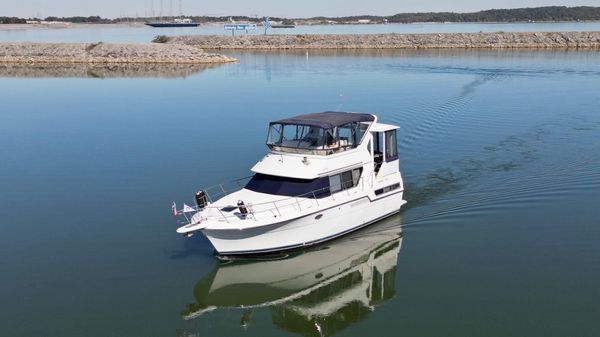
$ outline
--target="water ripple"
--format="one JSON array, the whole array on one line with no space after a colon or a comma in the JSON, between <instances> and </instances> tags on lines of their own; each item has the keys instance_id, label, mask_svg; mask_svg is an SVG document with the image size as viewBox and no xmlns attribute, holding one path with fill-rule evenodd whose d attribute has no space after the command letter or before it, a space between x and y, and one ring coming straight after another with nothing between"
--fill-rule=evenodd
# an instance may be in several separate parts
<instances>
[{"instance_id":1,"label":"water ripple","mask_svg":"<svg viewBox=\"0 0 600 337\"><path fill-rule=\"evenodd\" d=\"M559 201L562 196L600 188L600 146L591 144L598 151L573 151L568 159L557 160L551 155L540 152L543 147L551 144L559 138L578 135L599 129L598 124L583 119L586 127L573 126L566 124L557 129L558 123L548 123L530 129L526 134L509 136L494 145L486 146L475 156L453 161L451 166L437 169L424 175L404 178L408 181L406 188L407 210L414 210L405 218L404 225L411 225L435 218L463 213L466 217L471 212L476 212L483 208L529 207L535 204L552 204L551 200Z\"/></svg>"}]
</instances>

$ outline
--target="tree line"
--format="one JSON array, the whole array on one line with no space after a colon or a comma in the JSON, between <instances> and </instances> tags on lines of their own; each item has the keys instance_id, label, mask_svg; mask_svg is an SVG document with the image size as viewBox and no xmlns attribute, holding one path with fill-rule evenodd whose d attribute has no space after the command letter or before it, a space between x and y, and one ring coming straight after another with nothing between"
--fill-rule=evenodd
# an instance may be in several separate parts
<instances>
[{"instance_id":1,"label":"tree line","mask_svg":"<svg viewBox=\"0 0 600 337\"><path fill-rule=\"evenodd\" d=\"M369 15L338 17L317 17L301 19L293 19L272 17L272 21L283 21L288 23L297 22L332 22L341 23L356 22L360 20L369 20L375 23L379 22L400 23L431 22L518 22L541 21L600 21L600 7L581 6L577 7L555 6L545 6L547 7L504 9L493 9L469 13L440 12L418 13L402 13L389 16L375 16ZM74 23L115 23L137 21L172 20L176 17L150 17L142 18L124 17L113 19L108 19L97 16L89 16L59 17L51 16L44 19L34 18L28 20L41 21L54 21ZM231 19L235 21L261 22L263 18L244 16L222 16L218 17L204 16L184 16L198 23L224 22ZM26 23L26 19L14 17L0 17L0 24L17 23Z\"/></svg>"},{"instance_id":2,"label":"tree line","mask_svg":"<svg viewBox=\"0 0 600 337\"><path fill-rule=\"evenodd\" d=\"M26 23L26 20L22 18L14 17L8 17L0 16L0 24L21 24Z\"/></svg>"},{"instance_id":3,"label":"tree line","mask_svg":"<svg viewBox=\"0 0 600 337\"><path fill-rule=\"evenodd\" d=\"M540 21L587 21L600 20L600 7L592 7L584 6L576 7L554 6L546 6L548 7L505 9L495 9L487 10L471 13L453 13L449 12L443 13L406 13L393 15L385 18L390 22L403 23L426 22L517 22Z\"/></svg>"}]
</instances>

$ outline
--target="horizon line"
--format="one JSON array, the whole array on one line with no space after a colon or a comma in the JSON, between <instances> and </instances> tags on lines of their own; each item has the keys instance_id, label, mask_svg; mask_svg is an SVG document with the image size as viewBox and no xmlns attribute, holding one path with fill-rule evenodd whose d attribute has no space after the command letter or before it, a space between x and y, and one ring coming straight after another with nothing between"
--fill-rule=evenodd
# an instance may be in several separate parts
<instances>
[{"instance_id":1,"label":"horizon line","mask_svg":"<svg viewBox=\"0 0 600 337\"><path fill-rule=\"evenodd\" d=\"M383 15L371 14L357 14L336 16L316 15L310 16L290 17L273 15L270 17L275 17L281 19L302 19L331 18L335 19L357 17L367 17L365 16L383 18L406 14L471 14L496 10L508 10L531 9L554 8L600 8L600 6L561 6L556 5L552 6L520 7L493 8L483 9L475 11L426 11L404 12L399 12L392 14ZM108 19L112 20L116 19L135 18L177 17L205 17L210 18L233 17L258 18L266 17L270 15L262 15L224 14L216 14L212 13L200 14L182 14L180 15L156 15L152 16L144 15L139 15L133 16L127 15L113 16L87 15L72 15L68 16L46 15L45 18L53 17L58 18L69 18L80 17L85 18L94 17L98 17L102 19ZM2 17L25 19L41 19L43 18L31 17L25 17L5 15L0 15Z\"/></svg>"}]
</instances>

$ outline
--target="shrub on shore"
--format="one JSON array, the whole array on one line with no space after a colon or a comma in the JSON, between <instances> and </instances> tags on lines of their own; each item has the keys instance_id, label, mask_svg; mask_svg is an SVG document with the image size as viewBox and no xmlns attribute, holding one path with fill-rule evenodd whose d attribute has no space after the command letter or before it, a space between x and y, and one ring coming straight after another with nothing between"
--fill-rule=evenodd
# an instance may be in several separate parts
<instances>
[{"instance_id":1,"label":"shrub on shore","mask_svg":"<svg viewBox=\"0 0 600 337\"><path fill-rule=\"evenodd\" d=\"M156 35L152 41L154 43L167 43L169 39L167 36L163 35Z\"/></svg>"},{"instance_id":2,"label":"shrub on shore","mask_svg":"<svg viewBox=\"0 0 600 337\"><path fill-rule=\"evenodd\" d=\"M95 43L91 43L86 46L85 49L88 53L89 52L101 44L102 44L102 41Z\"/></svg>"}]
</instances>

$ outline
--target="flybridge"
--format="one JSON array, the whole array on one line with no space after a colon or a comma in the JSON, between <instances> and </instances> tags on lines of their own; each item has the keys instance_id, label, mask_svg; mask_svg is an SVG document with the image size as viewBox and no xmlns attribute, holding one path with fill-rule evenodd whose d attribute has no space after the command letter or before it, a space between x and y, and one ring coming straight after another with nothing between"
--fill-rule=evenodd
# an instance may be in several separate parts
<instances>
[{"instance_id":1,"label":"flybridge","mask_svg":"<svg viewBox=\"0 0 600 337\"><path fill-rule=\"evenodd\" d=\"M267 144L272 151L304 154L327 155L357 147L361 142L370 125L375 119L373 115L361 113L329 112L323 112L303 115L271 122L268 135Z\"/></svg>"}]
</instances>

